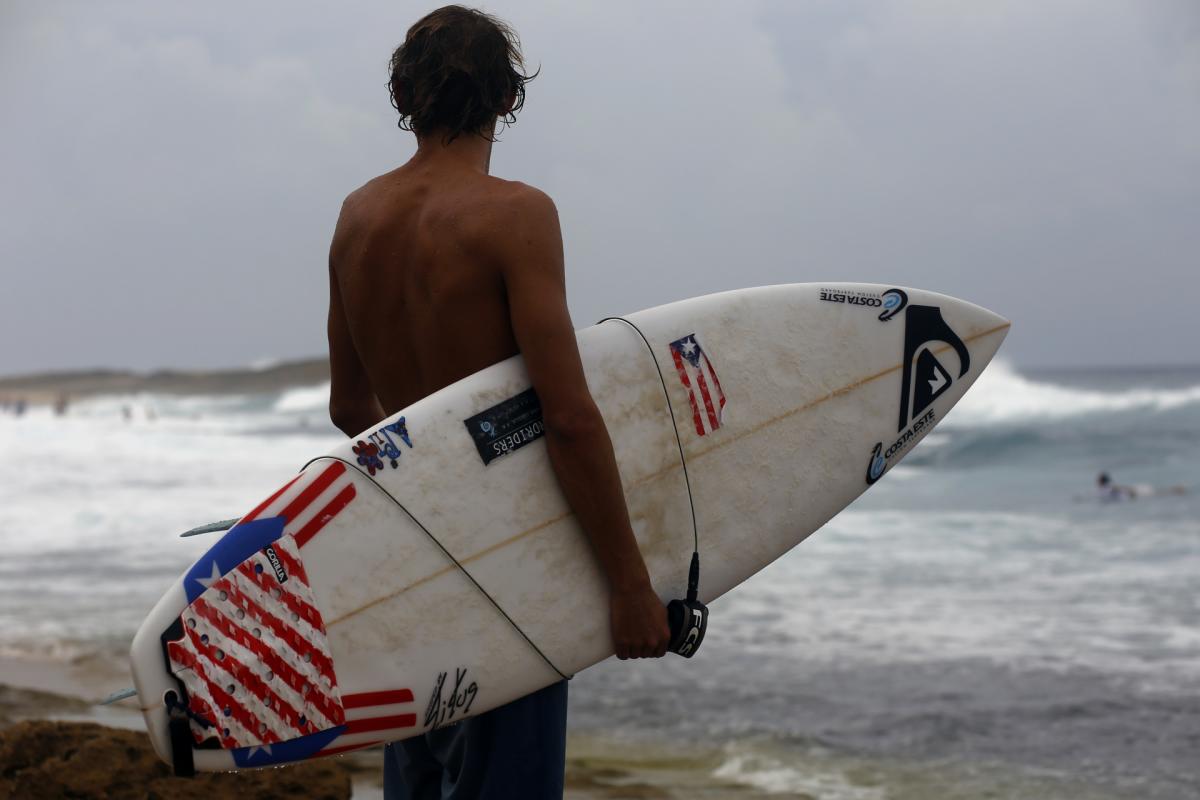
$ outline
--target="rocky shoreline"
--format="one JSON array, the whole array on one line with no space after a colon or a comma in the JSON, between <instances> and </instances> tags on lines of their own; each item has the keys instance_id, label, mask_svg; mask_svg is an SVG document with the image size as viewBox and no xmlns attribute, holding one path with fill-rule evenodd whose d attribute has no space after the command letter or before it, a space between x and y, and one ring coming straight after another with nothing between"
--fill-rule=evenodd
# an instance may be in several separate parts
<instances>
[{"instance_id":1,"label":"rocky shoreline","mask_svg":"<svg viewBox=\"0 0 1200 800\"><path fill-rule=\"evenodd\" d=\"M282 769L256 770L233 773L201 774L189 779L176 778L155 755L144 733L106 727L95 723L36 720L23 720L0 732L0 797L54 800L67 797L94 797L114 800L160 798L207 800L214 797L253 797L262 800L344 800L352 795L351 771L338 760L325 759Z\"/></svg>"}]
</instances>

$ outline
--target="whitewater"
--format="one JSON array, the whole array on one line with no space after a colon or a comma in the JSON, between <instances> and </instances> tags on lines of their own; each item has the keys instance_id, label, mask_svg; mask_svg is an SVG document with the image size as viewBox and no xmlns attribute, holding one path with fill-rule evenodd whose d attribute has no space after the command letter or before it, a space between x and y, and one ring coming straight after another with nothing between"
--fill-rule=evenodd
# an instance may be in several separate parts
<instances>
[{"instance_id":1,"label":"whitewater","mask_svg":"<svg viewBox=\"0 0 1200 800\"><path fill-rule=\"evenodd\" d=\"M663 783L668 797L698 796L699 787L728 784L759 793L836 798L992 797L1200 797L1200 607L1195 576L1200 573L1200 369L1025 371L994 362L945 421L875 487L806 542L715 604L705 647L696 658L641 663L607 662L578 676L571 686L572 741L620 769L679 762L685 741L693 760ZM20 418L0 413L0 656L34 661L123 660L136 626L169 583L210 545L205 536L181 540L176 534L201 523L237 516L342 436L327 422L327 384L260 395L141 395L98 397L75 403L64 417L36 407ZM1128 485L1189 488L1189 493L1118 503L1099 503L1093 482L1101 470Z\"/></svg>"}]
</instances>

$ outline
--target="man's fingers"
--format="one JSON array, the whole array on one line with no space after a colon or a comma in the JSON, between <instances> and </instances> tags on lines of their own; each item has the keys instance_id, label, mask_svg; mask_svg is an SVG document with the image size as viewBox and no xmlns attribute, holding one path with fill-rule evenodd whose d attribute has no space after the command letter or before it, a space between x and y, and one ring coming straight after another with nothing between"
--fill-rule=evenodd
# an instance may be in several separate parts
<instances>
[{"instance_id":1,"label":"man's fingers","mask_svg":"<svg viewBox=\"0 0 1200 800\"><path fill-rule=\"evenodd\" d=\"M660 658L668 652L670 644L670 631L667 621L667 611L657 598L653 596L632 599L614 595L612 610L612 628L615 652L620 660L651 658Z\"/></svg>"},{"instance_id":2,"label":"man's fingers","mask_svg":"<svg viewBox=\"0 0 1200 800\"><path fill-rule=\"evenodd\" d=\"M645 646L639 643L631 643L624 646L618 650L618 657L623 660L632 659L639 659L645 657Z\"/></svg>"},{"instance_id":3,"label":"man's fingers","mask_svg":"<svg viewBox=\"0 0 1200 800\"><path fill-rule=\"evenodd\" d=\"M668 652L669 640L661 639L656 642L651 640L639 643L617 644L616 649L616 654L619 660L650 658L661 658Z\"/></svg>"}]
</instances>

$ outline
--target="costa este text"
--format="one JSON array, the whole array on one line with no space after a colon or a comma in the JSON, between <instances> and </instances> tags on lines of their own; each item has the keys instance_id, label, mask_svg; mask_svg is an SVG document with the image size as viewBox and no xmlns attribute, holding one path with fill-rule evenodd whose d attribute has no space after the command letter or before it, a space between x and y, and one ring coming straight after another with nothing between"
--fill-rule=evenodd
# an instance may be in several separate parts
<instances>
[{"instance_id":1,"label":"costa este text","mask_svg":"<svg viewBox=\"0 0 1200 800\"><path fill-rule=\"evenodd\" d=\"M820 291L820 299L823 301L875 307L881 307L884 301L879 297L866 296L859 294L851 294L832 292Z\"/></svg>"}]
</instances>

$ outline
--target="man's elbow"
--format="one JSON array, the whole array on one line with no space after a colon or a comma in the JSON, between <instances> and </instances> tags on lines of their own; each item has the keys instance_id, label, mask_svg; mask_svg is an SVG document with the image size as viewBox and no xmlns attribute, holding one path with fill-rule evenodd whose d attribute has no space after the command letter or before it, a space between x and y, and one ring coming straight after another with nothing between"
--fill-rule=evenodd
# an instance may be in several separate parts
<instances>
[{"instance_id":1,"label":"man's elbow","mask_svg":"<svg viewBox=\"0 0 1200 800\"><path fill-rule=\"evenodd\" d=\"M557 441L568 445L590 439L605 430L604 421L594 403L581 407L567 408L544 412L544 419L547 435Z\"/></svg>"},{"instance_id":2,"label":"man's elbow","mask_svg":"<svg viewBox=\"0 0 1200 800\"><path fill-rule=\"evenodd\" d=\"M355 409L331 397L329 405L329 414L332 424L340 430L347 436L352 438L362 431L360 416Z\"/></svg>"}]
</instances>

